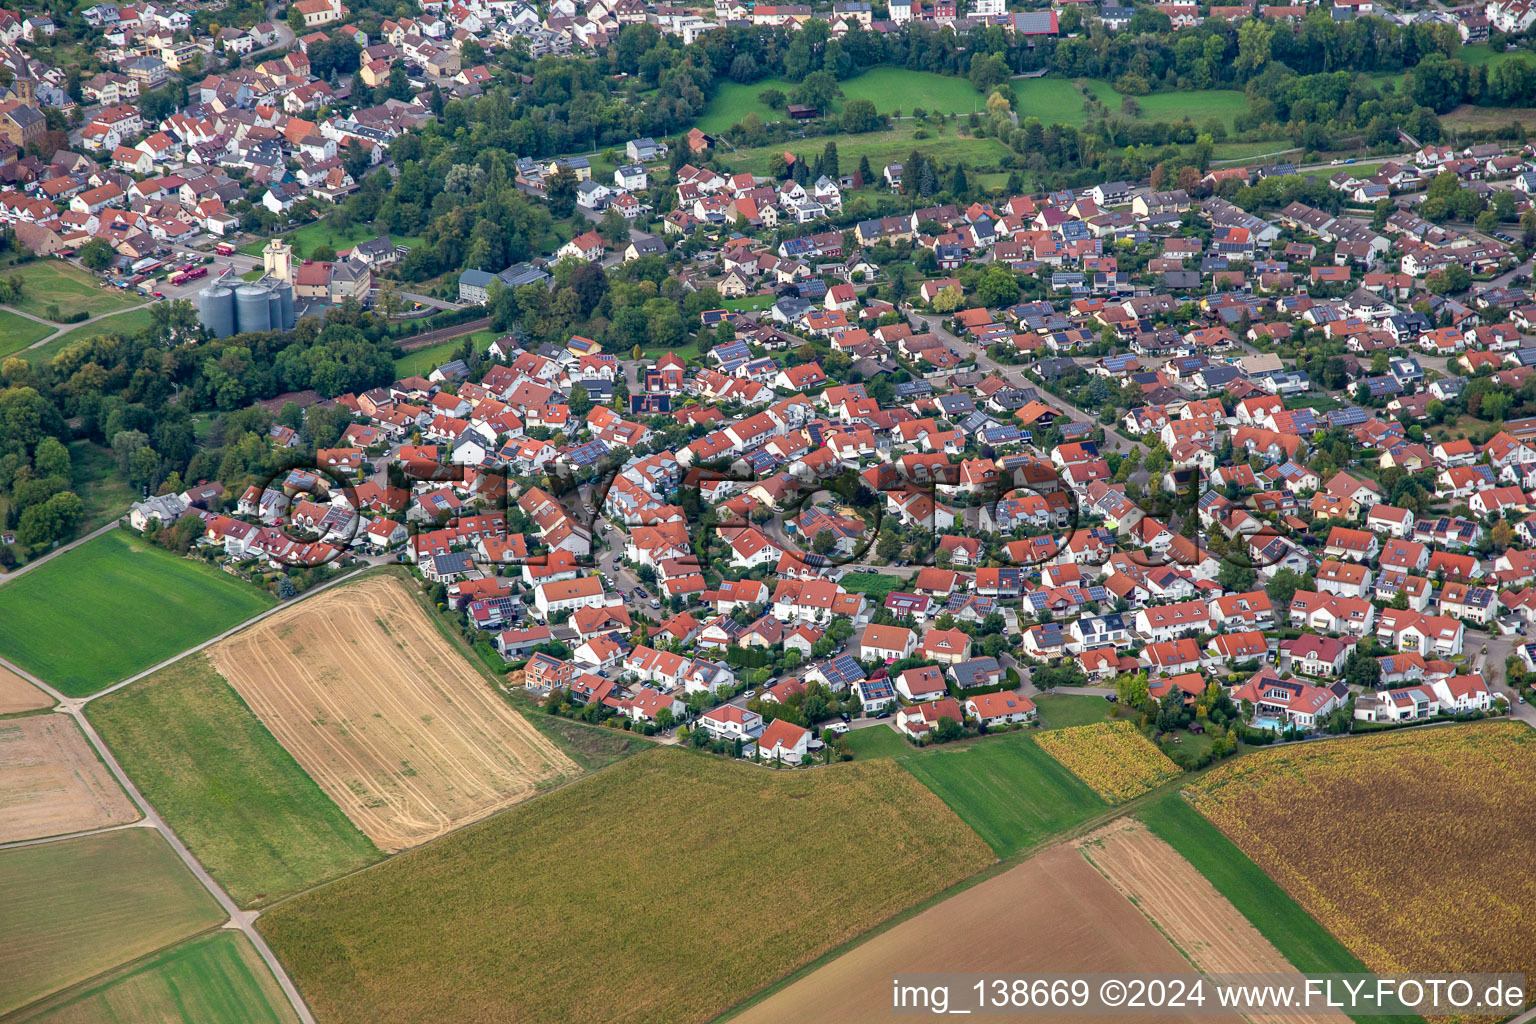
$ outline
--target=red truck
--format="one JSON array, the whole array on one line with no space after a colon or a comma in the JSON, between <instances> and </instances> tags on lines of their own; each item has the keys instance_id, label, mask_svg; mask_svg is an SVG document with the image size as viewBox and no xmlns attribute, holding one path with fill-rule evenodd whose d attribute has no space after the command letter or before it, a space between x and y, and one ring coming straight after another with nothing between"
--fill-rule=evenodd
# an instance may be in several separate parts
<instances>
[{"instance_id":1,"label":"red truck","mask_svg":"<svg viewBox=\"0 0 1536 1024\"><path fill-rule=\"evenodd\" d=\"M222 256L233 255L236 251L236 247L228 243L220 243L215 246L215 253Z\"/></svg>"},{"instance_id":2,"label":"red truck","mask_svg":"<svg viewBox=\"0 0 1536 1024\"><path fill-rule=\"evenodd\" d=\"M182 270L170 276L169 283L173 285L179 285L189 281L207 276L207 267L201 266Z\"/></svg>"}]
</instances>

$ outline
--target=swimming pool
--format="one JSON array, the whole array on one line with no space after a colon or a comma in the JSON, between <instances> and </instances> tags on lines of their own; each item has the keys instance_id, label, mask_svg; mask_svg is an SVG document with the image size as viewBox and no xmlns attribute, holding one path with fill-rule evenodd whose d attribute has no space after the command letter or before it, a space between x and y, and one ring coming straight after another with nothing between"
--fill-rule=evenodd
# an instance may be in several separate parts
<instances>
[{"instance_id":1,"label":"swimming pool","mask_svg":"<svg viewBox=\"0 0 1536 1024\"><path fill-rule=\"evenodd\" d=\"M1251 723L1254 728L1270 730L1277 733L1283 731L1284 725L1280 720L1269 717L1261 717L1257 716L1253 718Z\"/></svg>"}]
</instances>

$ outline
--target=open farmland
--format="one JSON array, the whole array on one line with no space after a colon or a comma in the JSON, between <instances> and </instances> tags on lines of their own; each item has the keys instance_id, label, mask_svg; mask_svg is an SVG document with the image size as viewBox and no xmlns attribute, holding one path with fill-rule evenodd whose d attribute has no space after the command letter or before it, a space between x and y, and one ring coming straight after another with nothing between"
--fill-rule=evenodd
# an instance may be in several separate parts
<instances>
[{"instance_id":1,"label":"open farmland","mask_svg":"<svg viewBox=\"0 0 1536 1024\"><path fill-rule=\"evenodd\" d=\"M527 798L538 788L579 772L570 759L502 699L441 635L397 577L380 575L339 587L287 609L209 649L210 660L284 747L365 835L386 852L412 846Z\"/></svg>"},{"instance_id":2,"label":"open farmland","mask_svg":"<svg viewBox=\"0 0 1536 1024\"><path fill-rule=\"evenodd\" d=\"M1038 744L1108 802L1117 803L1133 798L1180 774L1180 769L1160 750L1128 722L1105 722L1044 732L1037 737Z\"/></svg>"},{"instance_id":3,"label":"open farmland","mask_svg":"<svg viewBox=\"0 0 1536 1024\"><path fill-rule=\"evenodd\" d=\"M86 696L205 640L270 607L273 599L249 585L202 562L181 558L124 531L113 531L62 554L0 588L0 654L69 696Z\"/></svg>"},{"instance_id":4,"label":"open farmland","mask_svg":"<svg viewBox=\"0 0 1536 1024\"><path fill-rule=\"evenodd\" d=\"M106 969L151 952L219 923L224 917L216 902L197 882L158 833L147 828L133 828L0 852L0 892L4 893L0 923L0 1014L92 977Z\"/></svg>"},{"instance_id":5,"label":"open farmland","mask_svg":"<svg viewBox=\"0 0 1536 1024\"><path fill-rule=\"evenodd\" d=\"M199 860L241 906L254 907L378 860L381 854L305 772L200 653L184 659L131 686L106 695L87 706L90 720L129 776Z\"/></svg>"},{"instance_id":6,"label":"open farmland","mask_svg":"<svg viewBox=\"0 0 1536 1024\"><path fill-rule=\"evenodd\" d=\"M855 762L804 772L782 772L666 747L653 749L505 813L272 908L258 922L320 1019L335 1024L375 1024L380 1020L485 1021L706 1021L764 986L993 861L991 853L938 799L892 761Z\"/></svg>"},{"instance_id":7,"label":"open farmland","mask_svg":"<svg viewBox=\"0 0 1536 1024\"><path fill-rule=\"evenodd\" d=\"M272 975L248 939L238 931L219 931L158 953L34 1005L11 1019L14 1024L107 1024L111 1022L162 1022L168 1024L290 1024L298 1019Z\"/></svg>"},{"instance_id":8,"label":"open farmland","mask_svg":"<svg viewBox=\"0 0 1536 1024\"><path fill-rule=\"evenodd\" d=\"M1414 730L1258 751L1211 771L1192 789L1196 807L1373 971L1391 973L1442 971L1536 971L1536 879L1529 870L1536 848L1536 734L1522 724L1506 722Z\"/></svg>"},{"instance_id":9,"label":"open farmland","mask_svg":"<svg viewBox=\"0 0 1536 1024\"><path fill-rule=\"evenodd\" d=\"M71 717L64 714L44 714L0 721L0 842L10 842L128 823L141 816Z\"/></svg>"},{"instance_id":10,"label":"open farmland","mask_svg":"<svg viewBox=\"0 0 1536 1024\"><path fill-rule=\"evenodd\" d=\"M1078 844L1091 863L1159 928L1204 973L1248 973L1297 974L1270 942L1183 857L1139 822L1122 818L1085 838ZM1341 1013L1320 1013L1280 1017L1261 1015L1249 1017L1253 1024L1284 1024L1341 1024L1348 1019Z\"/></svg>"},{"instance_id":11,"label":"open farmland","mask_svg":"<svg viewBox=\"0 0 1536 1024\"><path fill-rule=\"evenodd\" d=\"M1079 824L1108 809L1108 805L1038 747L1031 734L1022 732L975 741L951 748L937 748L905 756L898 762L938 795L1002 857L1013 855L1056 833Z\"/></svg>"},{"instance_id":12,"label":"open farmland","mask_svg":"<svg viewBox=\"0 0 1536 1024\"><path fill-rule=\"evenodd\" d=\"M957 894L882 933L762 1000L732 1019L735 1024L882 1024L891 1020L891 978L893 973L1019 971L1078 973L1082 972L1187 973L1188 963L1151 923L1071 846L1060 846ZM1031 1016L1005 1019L1109 1022L1124 1016ZM1136 1018L1147 1021L1235 1020L1231 1016L1198 1018L1172 1012Z\"/></svg>"},{"instance_id":13,"label":"open farmland","mask_svg":"<svg viewBox=\"0 0 1536 1024\"><path fill-rule=\"evenodd\" d=\"M4 715L37 710L51 706L54 702L46 693L10 670L0 667L0 715Z\"/></svg>"}]
</instances>

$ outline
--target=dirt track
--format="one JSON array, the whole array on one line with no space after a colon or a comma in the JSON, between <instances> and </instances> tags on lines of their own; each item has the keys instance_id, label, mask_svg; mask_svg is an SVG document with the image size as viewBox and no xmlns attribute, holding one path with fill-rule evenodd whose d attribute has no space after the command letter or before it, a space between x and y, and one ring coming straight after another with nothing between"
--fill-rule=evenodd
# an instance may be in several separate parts
<instances>
[{"instance_id":1,"label":"dirt track","mask_svg":"<svg viewBox=\"0 0 1536 1024\"><path fill-rule=\"evenodd\" d=\"M0 843L32 839L133 822L141 816L67 714L46 714L0 721Z\"/></svg>"},{"instance_id":2,"label":"dirt track","mask_svg":"<svg viewBox=\"0 0 1536 1024\"><path fill-rule=\"evenodd\" d=\"M1184 857L1138 822L1120 819L1082 840L1079 846L1097 869L1159 927L1204 973L1293 973L1295 969ZM1312 1015L1250 1016L1256 1024L1347 1024L1347 1016L1321 1012Z\"/></svg>"},{"instance_id":3,"label":"dirt track","mask_svg":"<svg viewBox=\"0 0 1536 1024\"><path fill-rule=\"evenodd\" d=\"M873 938L732 1019L734 1024L821 1024L888 1024L892 1019L892 975L901 972L1067 972L1190 973L1189 964L1152 924L1071 846L1061 846L971 888ZM986 1016L986 1020L1105 1022L1126 1019L1107 1016L1033 1014L1026 1016ZM1236 1016L1169 1014L1134 1018L1146 1022L1240 1021Z\"/></svg>"},{"instance_id":4,"label":"dirt track","mask_svg":"<svg viewBox=\"0 0 1536 1024\"><path fill-rule=\"evenodd\" d=\"M51 706L54 702L48 695L19 676L7 669L0 667L0 715L41 709Z\"/></svg>"},{"instance_id":5,"label":"dirt track","mask_svg":"<svg viewBox=\"0 0 1536 1024\"><path fill-rule=\"evenodd\" d=\"M538 785L578 771L568 758L510 707L438 632L401 583L390 577L376 577L341 587L278 614L208 650L212 663L316 782L381 849L393 851L415 845L530 796Z\"/></svg>"}]
</instances>

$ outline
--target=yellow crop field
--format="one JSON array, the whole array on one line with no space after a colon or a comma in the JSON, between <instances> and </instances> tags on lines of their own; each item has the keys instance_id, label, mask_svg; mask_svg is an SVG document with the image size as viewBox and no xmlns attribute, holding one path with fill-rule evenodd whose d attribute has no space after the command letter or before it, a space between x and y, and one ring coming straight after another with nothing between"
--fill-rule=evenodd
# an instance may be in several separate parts
<instances>
[{"instance_id":1,"label":"yellow crop field","mask_svg":"<svg viewBox=\"0 0 1536 1024\"><path fill-rule=\"evenodd\" d=\"M1505 971L1536 975L1536 889L1536 733L1521 723L1497 722L1396 732L1258 751L1212 770L1191 788L1195 806L1373 971L1388 973Z\"/></svg>"},{"instance_id":2,"label":"yellow crop field","mask_svg":"<svg viewBox=\"0 0 1536 1024\"><path fill-rule=\"evenodd\" d=\"M1129 722L1102 722L1087 725L1043 732L1036 737L1036 743L1103 798L1112 803L1119 803L1139 795L1180 774L1182 770Z\"/></svg>"}]
</instances>

